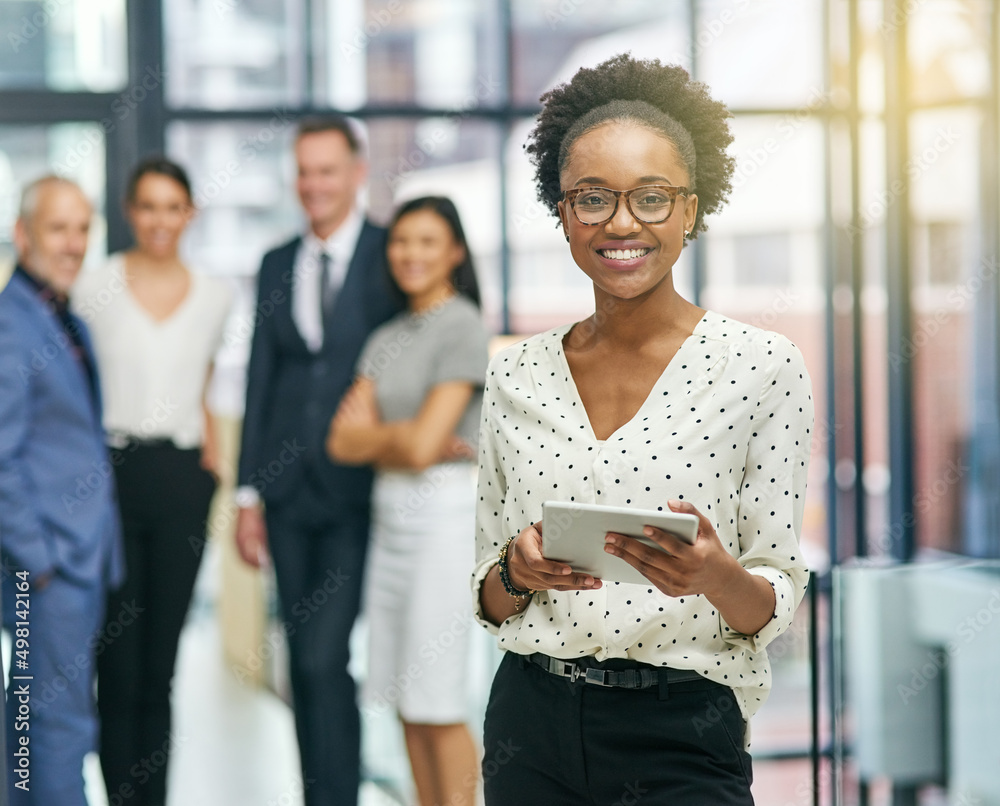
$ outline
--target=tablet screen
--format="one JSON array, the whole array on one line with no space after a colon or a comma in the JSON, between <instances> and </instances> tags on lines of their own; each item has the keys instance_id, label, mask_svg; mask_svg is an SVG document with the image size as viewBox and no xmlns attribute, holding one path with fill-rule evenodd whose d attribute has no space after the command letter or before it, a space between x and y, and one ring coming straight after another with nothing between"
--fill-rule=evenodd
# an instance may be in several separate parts
<instances>
[{"instance_id":1,"label":"tablet screen","mask_svg":"<svg viewBox=\"0 0 1000 806\"><path fill-rule=\"evenodd\" d=\"M697 536L698 518L691 514L550 501L543 503L542 539L544 557L567 563L576 571L590 574L603 580L649 585L649 580L625 561L604 551L606 532L614 532L636 538L661 551L660 546L643 535L643 526L650 525L668 532L693 545Z\"/></svg>"}]
</instances>

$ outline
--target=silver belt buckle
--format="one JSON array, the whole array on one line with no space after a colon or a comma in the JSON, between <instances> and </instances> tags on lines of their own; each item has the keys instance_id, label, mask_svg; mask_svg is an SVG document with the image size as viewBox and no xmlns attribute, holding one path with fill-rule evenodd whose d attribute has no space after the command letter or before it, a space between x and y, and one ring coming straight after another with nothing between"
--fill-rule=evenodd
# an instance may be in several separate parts
<instances>
[{"instance_id":1,"label":"silver belt buckle","mask_svg":"<svg viewBox=\"0 0 1000 806\"><path fill-rule=\"evenodd\" d=\"M569 662L563 662L562 676L569 678L571 682L576 682L577 679L583 675L583 671L576 664Z\"/></svg>"},{"instance_id":2,"label":"silver belt buckle","mask_svg":"<svg viewBox=\"0 0 1000 806\"><path fill-rule=\"evenodd\" d=\"M592 668L587 668L585 674L585 682L606 687L611 687L606 681L607 670Z\"/></svg>"}]
</instances>

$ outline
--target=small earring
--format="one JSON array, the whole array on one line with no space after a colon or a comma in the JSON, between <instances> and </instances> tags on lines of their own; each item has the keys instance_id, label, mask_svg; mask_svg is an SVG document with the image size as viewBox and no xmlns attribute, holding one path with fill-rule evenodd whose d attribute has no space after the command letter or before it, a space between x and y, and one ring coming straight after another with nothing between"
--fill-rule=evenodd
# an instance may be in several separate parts
<instances>
[{"instance_id":1,"label":"small earring","mask_svg":"<svg viewBox=\"0 0 1000 806\"><path fill-rule=\"evenodd\" d=\"M569 242L570 240L570 238L567 231L566 233L564 230L564 236L566 241Z\"/></svg>"},{"instance_id":2,"label":"small earring","mask_svg":"<svg viewBox=\"0 0 1000 806\"><path fill-rule=\"evenodd\" d=\"M686 237L690 235L690 230L685 230L684 232L684 236Z\"/></svg>"}]
</instances>

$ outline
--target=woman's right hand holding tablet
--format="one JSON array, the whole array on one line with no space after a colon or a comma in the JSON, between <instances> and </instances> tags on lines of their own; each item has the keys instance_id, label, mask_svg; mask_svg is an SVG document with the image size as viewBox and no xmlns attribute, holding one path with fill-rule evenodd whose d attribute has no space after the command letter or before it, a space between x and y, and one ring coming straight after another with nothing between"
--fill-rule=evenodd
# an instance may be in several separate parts
<instances>
[{"instance_id":1,"label":"woman's right hand holding tablet","mask_svg":"<svg viewBox=\"0 0 1000 806\"><path fill-rule=\"evenodd\" d=\"M547 559L542 555L542 521L538 521L522 530L508 546L507 563L510 581L517 589L538 591L547 590L595 590L602 587L602 581L589 574L581 573L574 573L571 567L565 563Z\"/></svg>"},{"instance_id":2,"label":"woman's right hand holding tablet","mask_svg":"<svg viewBox=\"0 0 1000 806\"><path fill-rule=\"evenodd\" d=\"M602 581L588 574L574 573L571 567L564 563L547 559L542 555L542 522L540 521L525 528L506 545L507 580L515 589L524 592L524 596L511 595L505 588L501 579L499 563L492 567L484 580L480 593L480 601L484 618L497 626L522 611L530 592L553 590L596 590L602 588Z\"/></svg>"}]
</instances>

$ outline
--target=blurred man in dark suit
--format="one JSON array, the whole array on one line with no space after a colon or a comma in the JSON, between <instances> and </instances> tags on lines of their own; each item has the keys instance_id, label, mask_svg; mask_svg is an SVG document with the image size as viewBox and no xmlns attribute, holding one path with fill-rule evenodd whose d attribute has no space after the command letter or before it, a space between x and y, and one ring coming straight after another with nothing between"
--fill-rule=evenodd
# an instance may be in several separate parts
<instances>
[{"instance_id":1,"label":"blurred man in dark suit","mask_svg":"<svg viewBox=\"0 0 1000 806\"><path fill-rule=\"evenodd\" d=\"M348 671L350 632L358 611L369 528L370 469L332 464L324 450L325 436L340 399L353 380L356 360L369 332L403 308L403 299L390 282L384 262L386 231L367 221L356 200L368 172L356 131L348 119L337 117L304 122L296 138L297 192L308 223L308 232L264 256L258 279L258 317L252 343L239 471L237 542L244 561L259 566L270 552L288 634L291 684L307 806L350 806L356 803L360 776L360 722L354 682Z\"/></svg>"}]
</instances>

